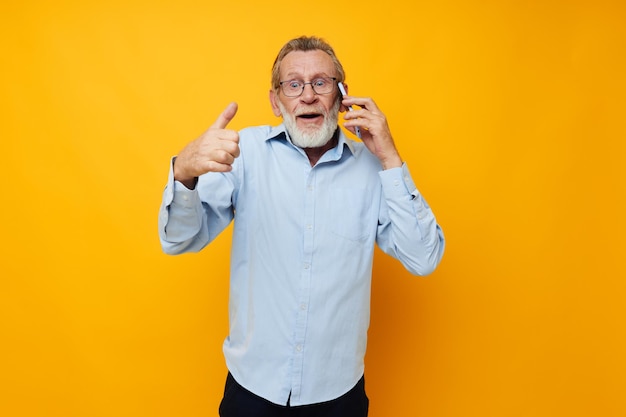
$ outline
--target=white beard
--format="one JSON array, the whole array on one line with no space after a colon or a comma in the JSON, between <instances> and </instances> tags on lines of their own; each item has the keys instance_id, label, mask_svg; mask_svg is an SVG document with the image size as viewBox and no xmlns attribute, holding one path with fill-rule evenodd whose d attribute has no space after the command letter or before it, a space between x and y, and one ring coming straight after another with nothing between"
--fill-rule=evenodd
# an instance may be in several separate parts
<instances>
[{"instance_id":1,"label":"white beard","mask_svg":"<svg viewBox=\"0 0 626 417\"><path fill-rule=\"evenodd\" d=\"M324 146L331 140L337 128L338 118L338 113L341 102L337 100L331 109L327 113L322 107L308 107L299 109L297 114L302 114L312 110L321 113L324 117L324 121L321 127L314 129L301 130L297 125L296 120L296 115L288 112L279 100L278 105L283 117L284 124L293 144L301 148L315 148Z\"/></svg>"}]
</instances>

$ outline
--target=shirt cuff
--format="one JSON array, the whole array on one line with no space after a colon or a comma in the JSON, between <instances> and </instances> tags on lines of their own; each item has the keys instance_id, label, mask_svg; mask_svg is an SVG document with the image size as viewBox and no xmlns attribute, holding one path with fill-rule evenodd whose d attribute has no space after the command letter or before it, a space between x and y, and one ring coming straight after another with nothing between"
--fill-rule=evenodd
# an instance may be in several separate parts
<instances>
[{"instance_id":1,"label":"shirt cuff","mask_svg":"<svg viewBox=\"0 0 626 417\"><path fill-rule=\"evenodd\" d=\"M190 208L199 202L199 194L196 186L192 191L180 182L174 179L174 174L173 167L176 157L173 157L170 162L170 166L167 185L165 191L164 199L166 207L174 204L186 208Z\"/></svg>"},{"instance_id":2,"label":"shirt cuff","mask_svg":"<svg viewBox=\"0 0 626 417\"><path fill-rule=\"evenodd\" d=\"M178 181L174 181L174 190L172 202L178 206L189 209L195 207L200 201L199 194L196 186L193 190L189 190L185 185Z\"/></svg>"}]
</instances>

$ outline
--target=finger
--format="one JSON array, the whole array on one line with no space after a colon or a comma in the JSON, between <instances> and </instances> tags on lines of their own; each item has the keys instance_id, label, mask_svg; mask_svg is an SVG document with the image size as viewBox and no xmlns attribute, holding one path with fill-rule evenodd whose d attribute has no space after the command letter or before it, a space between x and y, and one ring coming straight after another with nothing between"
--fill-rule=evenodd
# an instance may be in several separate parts
<instances>
[{"instance_id":1,"label":"finger","mask_svg":"<svg viewBox=\"0 0 626 417\"><path fill-rule=\"evenodd\" d=\"M238 136L234 138L222 138L222 143L221 141L220 146L221 150L233 156L234 158L238 157L240 153L240 149L238 143Z\"/></svg>"},{"instance_id":2,"label":"finger","mask_svg":"<svg viewBox=\"0 0 626 417\"><path fill-rule=\"evenodd\" d=\"M231 170L229 167L235 162L236 156L224 150L215 150L198 161L198 165L200 173L209 172L223 172Z\"/></svg>"},{"instance_id":3,"label":"finger","mask_svg":"<svg viewBox=\"0 0 626 417\"><path fill-rule=\"evenodd\" d=\"M236 156L229 152L225 150L222 150L214 152L214 157L210 159L216 163L228 165L232 165L236 157Z\"/></svg>"},{"instance_id":4,"label":"finger","mask_svg":"<svg viewBox=\"0 0 626 417\"><path fill-rule=\"evenodd\" d=\"M342 102L343 105L348 106L352 105L354 110L358 110L354 106L357 106L358 108L367 110L375 112L380 112L374 100L369 97L358 97L346 96Z\"/></svg>"},{"instance_id":5,"label":"finger","mask_svg":"<svg viewBox=\"0 0 626 417\"><path fill-rule=\"evenodd\" d=\"M351 111L347 111L342 117L346 120L351 120L361 118L366 115L366 114L364 110L354 110L354 109Z\"/></svg>"},{"instance_id":6,"label":"finger","mask_svg":"<svg viewBox=\"0 0 626 417\"><path fill-rule=\"evenodd\" d=\"M231 164L216 162L218 161L209 161L207 165L207 167L206 171L209 172L229 172L233 169Z\"/></svg>"},{"instance_id":7,"label":"finger","mask_svg":"<svg viewBox=\"0 0 626 417\"><path fill-rule=\"evenodd\" d=\"M343 117L345 121L353 121L357 120L362 123L366 121L370 121L373 117L372 113L367 110L363 109L358 109L360 110L347 111L349 112L344 113Z\"/></svg>"},{"instance_id":8,"label":"finger","mask_svg":"<svg viewBox=\"0 0 626 417\"><path fill-rule=\"evenodd\" d=\"M220 115L210 128L222 129L226 128L228 124L234 117L237 111L238 107L237 103L234 102L229 104L226 108Z\"/></svg>"},{"instance_id":9,"label":"finger","mask_svg":"<svg viewBox=\"0 0 626 417\"><path fill-rule=\"evenodd\" d=\"M231 143L237 144L239 141L239 133L233 130L228 130L224 129L219 131L212 137L214 137L222 141L233 142ZM218 145L221 146L223 145Z\"/></svg>"}]
</instances>

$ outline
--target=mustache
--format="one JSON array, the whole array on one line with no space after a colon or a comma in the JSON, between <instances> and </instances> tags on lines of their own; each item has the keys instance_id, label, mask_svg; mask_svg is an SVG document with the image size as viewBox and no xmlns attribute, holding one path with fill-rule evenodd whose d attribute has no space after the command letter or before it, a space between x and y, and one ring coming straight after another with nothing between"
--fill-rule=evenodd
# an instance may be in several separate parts
<instances>
[{"instance_id":1,"label":"mustache","mask_svg":"<svg viewBox=\"0 0 626 417\"><path fill-rule=\"evenodd\" d=\"M293 114L295 115L293 116L300 116L304 114L321 114L325 116L327 115L327 114L324 108L313 106L309 106L305 107L301 107L295 110Z\"/></svg>"}]
</instances>

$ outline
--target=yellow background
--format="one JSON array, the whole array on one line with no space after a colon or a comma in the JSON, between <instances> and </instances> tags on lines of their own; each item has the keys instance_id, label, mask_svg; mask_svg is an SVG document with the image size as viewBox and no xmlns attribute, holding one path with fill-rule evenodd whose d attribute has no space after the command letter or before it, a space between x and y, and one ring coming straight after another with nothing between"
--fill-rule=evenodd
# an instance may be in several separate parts
<instances>
[{"instance_id":1,"label":"yellow background","mask_svg":"<svg viewBox=\"0 0 626 417\"><path fill-rule=\"evenodd\" d=\"M384 253L376 253L367 377L372 416L626 416L625 265L626 15L622 1L402 1L356 0L351 2L219 1L4 1L0 9L0 132L2 152L0 326L0 416L136 416L216 416L226 373L220 348L227 329L227 276L230 230L200 254L170 257L161 253L157 236L156 217L170 157L207 128L230 101L238 101L240 110L230 127L277 123L268 101L270 67L279 48L290 38L304 34L322 35L334 46L347 71L352 95L372 96L387 115L399 149L447 235L447 250L441 267L428 279L413 278Z\"/></svg>"}]
</instances>

